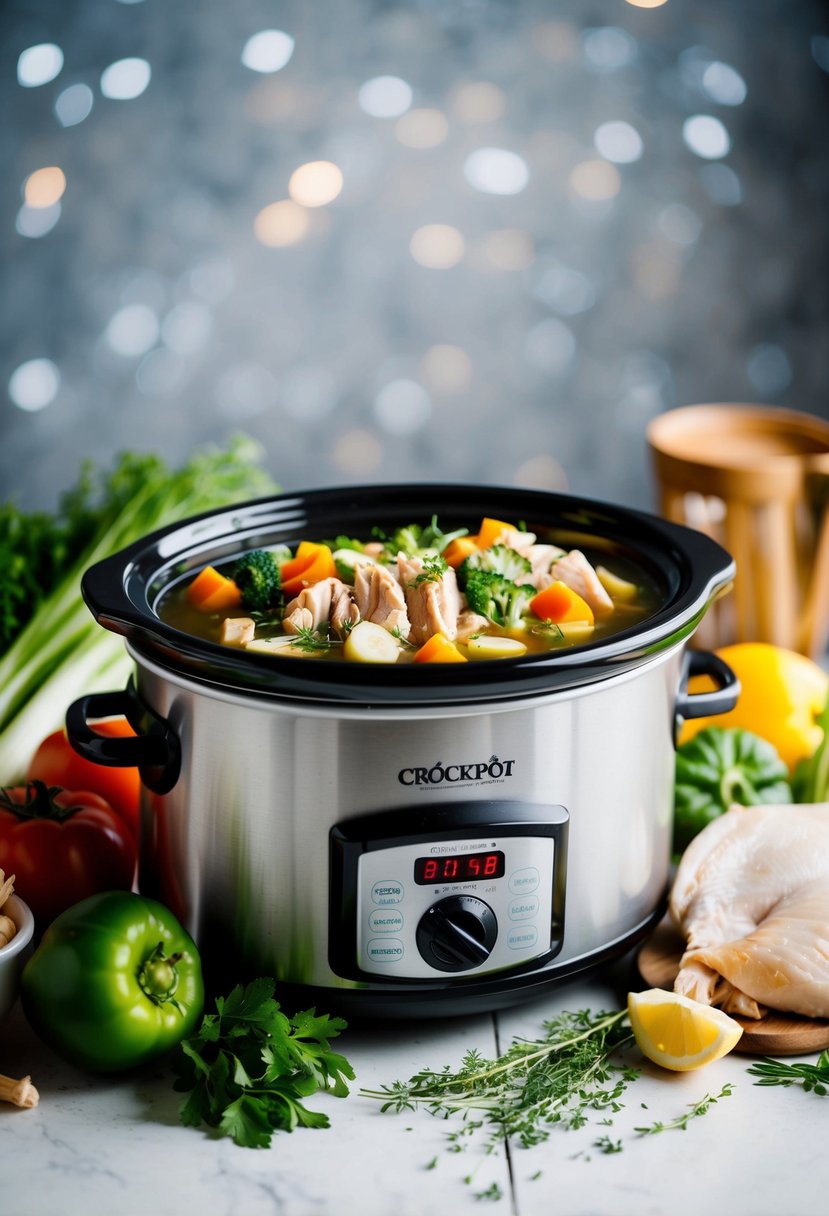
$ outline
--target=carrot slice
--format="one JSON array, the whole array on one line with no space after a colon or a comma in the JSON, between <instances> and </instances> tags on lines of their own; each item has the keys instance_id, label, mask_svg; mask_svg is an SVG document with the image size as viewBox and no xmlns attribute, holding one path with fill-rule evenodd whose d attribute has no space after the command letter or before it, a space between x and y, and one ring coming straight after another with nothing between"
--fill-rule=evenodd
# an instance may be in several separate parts
<instances>
[{"instance_id":1,"label":"carrot slice","mask_svg":"<svg viewBox=\"0 0 829 1216\"><path fill-rule=\"evenodd\" d=\"M187 589L187 597L192 606L200 611L211 612L237 607L241 602L241 593L233 580L223 575L212 566L206 566L196 577Z\"/></svg>"},{"instance_id":2,"label":"carrot slice","mask_svg":"<svg viewBox=\"0 0 829 1216\"><path fill-rule=\"evenodd\" d=\"M557 624L562 622L579 620L586 621L590 624L594 624L594 614L588 603L561 580L557 580L533 597L529 605L531 612L542 620L549 620Z\"/></svg>"},{"instance_id":3,"label":"carrot slice","mask_svg":"<svg viewBox=\"0 0 829 1216\"><path fill-rule=\"evenodd\" d=\"M492 547L497 541L504 529L512 529L513 525L500 520L488 517L483 517L477 540L479 549L486 549Z\"/></svg>"},{"instance_id":4,"label":"carrot slice","mask_svg":"<svg viewBox=\"0 0 829 1216\"><path fill-rule=\"evenodd\" d=\"M454 538L444 550L441 555L450 567L457 569L468 556L478 550L478 538L469 536Z\"/></svg>"},{"instance_id":5,"label":"carrot slice","mask_svg":"<svg viewBox=\"0 0 829 1216\"><path fill-rule=\"evenodd\" d=\"M331 550L327 545L304 541L300 545L294 558L280 565L280 577L283 591L286 596L295 596L305 587L328 577L336 577L337 571Z\"/></svg>"},{"instance_id":6,"label":"carrot slice","mask_svg":"<svg viewBox=\"0 0 829 1216\"><path fill-rule=\"evenodd\" d=\"M467 662L466 657L461 654L453 643L439 632L431 636L424 645L413 655L413 662Z\"/></svg>"}]
</instances>

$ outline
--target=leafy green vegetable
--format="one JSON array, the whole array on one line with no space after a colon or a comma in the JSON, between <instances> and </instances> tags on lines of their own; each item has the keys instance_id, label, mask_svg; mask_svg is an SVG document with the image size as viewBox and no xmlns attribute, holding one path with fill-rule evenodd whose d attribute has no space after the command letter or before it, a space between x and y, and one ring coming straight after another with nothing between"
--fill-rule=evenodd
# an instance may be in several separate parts
<instances>
[{"instance_id":1,"label":"leafy green vegetable","mask_svg":"<svg viewBox=\"0 0 829 1216\"><path fill-rule=\"evenodd\" d=\"M760 1078L755 1084L764 1086L779 1085L786 1087L799 1084L805 1092L812 1092L819 1096L829 1096L829 1051L825 1050L820 1053L816 1064L802 1063L789 1063L766 1058L748 1068L746 1072Z\"/></svg>"},{"instance_id":2,"label":"leafy green vegetable","mask_svg":"<svg viewBox=\"0 0 829 1216\"><path fill-rule=\"evenodd\" d=\"M813 803L829 801L829 697L815 724L822 728L824 733L822 741L811 757L802 760L796 765L792 778L792 789L794 800L799 803Z\"/></svg>"},{"instance_id":3,"label":"leafy green vegetable","mask_svg":"<svg viewBox=\"0 0 829 1216\"><path fill-rule=\"evenodd\" d=\"M705 728L677 749L675 779L674 852L680 855L693 838L710 822L727 811L732 804L748 805L790 803L793 796L788 781L788 769L771 743L751 732L737 728L712 727Z\"/></svg>"},{"instance_id":4,"label":"leafy green vegetable","mask_svg":"<svg viewBox=\"0 0 829 1216\"><path fill-rule=\"evenodd\" d=\"M63 497L55 517L41 513L26 515L7 502L0 511L0 613L5 641L0 649L0 774L5 784L21 779L39 741L61 725L67 706L75 697L125 682L132 665L119 638L98 625L83 602L80 592L80 578L87 567L163 525L222 505L275 492L276 486L260 465L263 450L251 440L240 436L223 449L207 448L197 452L182 468L172 471L159 456L148 453L123 453L110 471L95 471L90 463L83 465L77 485Z\"/></svg>"},{"instance_id":5,"label":"leafy green vegetable","mask_svg":"<svg viewBox=\"0 0 829 1216\"><path fill-rule=\"evenodd\" d=\"M433 515L429 525L422 527L417 524L411 524L397 529L389 536L378 528L372 529L372 534L384 544L381 560L388 563L394 562L401 551L408 557L423 556L429 553L441 554L451 541L468 534L468 528L462 528L446 533L439 527L437 515Z\"/></svg>"},{"instance_id":6,"label":"leafy green vegetable","mask_svg":"<svg viewBox=\"0 0 829 1216\"><path fill-rule=\"evenodd\" d=\"M180 1110L181 1123L195 1128L206 1122L244 1147L268 1147L275 1130L293 1131L297 1126L321 1128L330 1126L327 1115L309 1110L302 1100L321 1090L342 1098L348 1094L347 1080L355 1078L348 1060L331 1050L329 1041L347 1027L345 1021L308 1010L288 1018L274 998L275 981L262 977L245 986L238 985L227 998L216 998L216 1013L205 1015L198 1033L182 1041L174 1089L189 1093Z\"/></svg>"}]
</instances>

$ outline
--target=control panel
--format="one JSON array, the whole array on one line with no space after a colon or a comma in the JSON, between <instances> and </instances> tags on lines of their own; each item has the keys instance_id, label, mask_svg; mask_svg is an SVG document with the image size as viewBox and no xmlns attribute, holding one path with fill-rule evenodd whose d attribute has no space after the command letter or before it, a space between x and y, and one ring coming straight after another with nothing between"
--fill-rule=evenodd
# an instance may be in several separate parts
<instances>
[{"instance_id":1,"label":"control panel","mask_svg":"<svg viewBox=\"0 0 829 1216\"><path fill-rule=\"evenodd\" d=\"M451 980L538 965L554 955L562 945L568 816L563 807L511 802L475 802L365 816L335 825L331 834L332 915L329 956L333 971L340 975L389 981Z\"/></svg>"}]
</instances>

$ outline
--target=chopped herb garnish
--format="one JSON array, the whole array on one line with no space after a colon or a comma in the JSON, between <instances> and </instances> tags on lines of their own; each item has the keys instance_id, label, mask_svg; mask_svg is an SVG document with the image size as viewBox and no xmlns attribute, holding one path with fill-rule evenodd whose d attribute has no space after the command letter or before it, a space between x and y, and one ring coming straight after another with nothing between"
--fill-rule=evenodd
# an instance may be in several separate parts
<instances>
[{"instance_id":1,"label":"chopped herb garnish","mask_svg":"<svg viewBox=\"0 0 829 1216\"><path fill-rule=\"evenodd\" d=\"M637 1127L633 1129L642 1136L656 1134L671 1130L686 1130L692 1119L702 1116L716 1103L721 1099L730 1096L733 1091L733 1085L727 1082L717 1095L706 1095L695 1103L691 1104L684 1114L668 1122L656 1122L648 1126Z\"/></svg>"},{"instance_id":2,"label":"chopped herb garnish","mask_svg":"<svg viewBox=\"0 0 829 1216\"><path fill-rule=\"evenodd\" d=\"M307 627L300 629L296 636L291 640L291 645L305 652L311 653L328 651L342 644L339 639L333 639L317 630Z\"/></svg>"}]
</instances>

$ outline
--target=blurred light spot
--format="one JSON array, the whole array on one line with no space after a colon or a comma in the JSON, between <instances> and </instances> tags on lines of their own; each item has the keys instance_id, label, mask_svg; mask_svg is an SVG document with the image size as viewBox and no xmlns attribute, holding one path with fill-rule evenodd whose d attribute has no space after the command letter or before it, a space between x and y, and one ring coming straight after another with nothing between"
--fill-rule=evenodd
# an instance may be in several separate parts
<instances>
[{"instance_id":1,"label":"blurred light spot","mask_svg":"<svg viewBox=\"0 0 829 1216\"><path fill-rule=\"evenodd\" d=\"M413 94L410 85L400 78L392 76L381 76L366 81L359 89L358 102L362 110L373 117L386 118L398 117L407 111L411 106Z\"/></svg>"},{"instance_id":2,"label":"blurred light spot","mask_svg":"<svg viewBox=\"0 0 829 1216\"><path fill-rule=\"evenodd\" d=\"M649 300L658 301L666 300L675 294L679 288L681 273L680 256L676 250L662 243L648 242L634 249L632 257L632 268L634 281L640 294Z\"/></svg>"},{"instance_id":3,"label":"blurred light spot","mask_svg":"<svg viewBox=\"0 0 829 1216\"><path fill-rule=\"evenodd\" d=\"M430 224L417 229L411 238L409 247L411 255L416 262L422 266L435 269L447 269L456 265L463 259L465 248L464 238L459 230L451 226L442 224Z\"/></svg>"},{"instance_id":4,"label":"blurred light spot","mask_svg":"<svg viewBox=\"0 0 829 1216\"><path fill-rule=\"evenodd\" d=\"M282 394L283 405L287 414L301 421L308 422L317 421L331 414L338 403L339 395L336 382L333 376L327 369L311 365L295 367L285 381Z\"/></svg>"},{"instance_id":5,"label":"blurred light spot","mask_svg":"<svg viewBox=\"0 0 829 1216\"><path fill-rule=\"evenodd\" d=\"M35 171L27 177L24 184L23 195L26 204L33 208L48 208L59 202L66 188L66 179L62 170L56 166L50 166Z\"/></svg>"},{"instance_id":6,"label":"blurred light spot","mask_svg":"<svg viewBox=\"0 0 829 1216\"><path fill-rule=\"evenodd\" d=\"M748 377L755 389L765 397L773 397L783 392L791 383L793 375L791 365L788 356L780 346L772 344L762 344L755 347L749 355L746 367Z\"/></svg>"},{"instance_id":7,"label":"blurred light spot","mask_svg":"<svg viewBox=\"0 0 829 1216\"><path fill-rule=\"evenodd\" d=\"M660 7L667 3L667 0L627 0L627 3L635 7L646 9L652 9Z\"/></svg>"},{"instance_id":8,"label":"blurred light spot","mask_svg":"<svg viewBox=\"0 0 829 1216\"><path fill-rule=\"evenodd\" d=\"M703 77L708 67L715 61L710 51L705 46L695 45L682 51L678 57L679 76L682 82L690 88L703 91Z\"/></svg>"},{"instance_id":9,"label":"blurred light spot","mask_svg":"<svg viewBox=\"0 0 829 1216\"><path fill-rule=\"evenodd\" d=\"M576 340L570 328L563 322L555 318L547 318L533 327L526 336L524 343L524 355L527 362L532 366L550 376L561 376L571 367L576 354Z\"/></svg>"},{"instance_id":10,"label":"blurred light spot","mask_svg":"<svg viewBox=\"0 0 829 1216\"><path fill-rule=\"evenodd\" d=\"M131 100L141 95L149 85L151 77L151 66L144 58L126 58L114 62L105 69L101 76L100 83L101 92L107 98L117 100Z\"/></svg>"},{"instance_id":11,"label":"blurred light spot","mask_svg":"<svg viewBox=\"0 0 829 1216\"><path fill-rule=\"evenodd\" d=\"M558 263L551 263L544 269L535 288L535 296L554 311L565 316L577 315L589 310L596 303L597 291L591 280L581 272Z\"/></svg>"},{"instance_id":12,"label":"blurred light spot","mask_svg":"<svg viewBox=\"0 0 829 1216\"><path fill-rule=\"evenodd\" d=\"M146 306L156 313L162 312L166 305L168 288L164 277L154 270L145 268L130 276L123 284L120 293L120 300L123 305L132 304L141 304Z\"/></svg>"},{"instance_id":13,"label":"blurred light spot","mask_svg":"<svg viewBox=\"0 0 829 1216\"><path fill-rule=\"evenodd\" d=\"M57 77L63 67L64 57L60 47L52 43L43 43L29 47L20 53L17 63L17 77L19 85L30 88L44 85Z\"/></svg>"},{"instance_id":14,"label":"blurred light spot","mask_svg":"<svg viewBox=\"0 0 829 1216\"><path fill-rule=\"evenodd\" d=\"M822 35L816 35L811 38L810 46L813 58L817 65L824 71L829 73L829 37Z\"/></svg>"},{"instance_id":15,"label":"blurred light spot","mask_svg":"<svg viewBox=\"0 0 829 1216\"><path fill-rule=\"evenodd\" d=\"M185 365L182 358L163 349L155 349L146 354L137 367L135 375L137 387L142 394L149 396L164 396L176 391L181 385L185 377Z\"/></svg>"},{"instance_id":16,"label":"blurred light spot","mask_svg":"<svg viewBox=\"0 0 829 1216\"><path fill-rule=\"evenodd\" d=\"M196 354L206 347L212 333L213 323L211 312L205 305L190 301L185 301L176 305L164 318L161 328L162 341L175 354L185 356Z\"/></svg>"},{"instance_id":17,"label":"blurred light spot","mask_svg":"<svg viewBox=\"0 0 829 1216\"><path fill-rule=\"evenodd\" d=\"M643 150L643 141L634 127L625 121L617 120L601 124L594 133L594 144L599 154L607 160L619 164L633 163L641 158Z\"/></svg>"},{"instance_id":18,"label":"blurred light spot","mask_svg":"<svg viewBox=\"0 0 829 1216\"><path fill-rule=\"evenodd\" d=\"M282 200L264 207L257 215L254 222L254 232L258 240L263 244L270 247L287 247L298 243L304 238L310 228L310 218L306 209L291 200Z\"/></svg>"},{"instance_id":19,"label":"blurred light spot","mask_svg":"<svg viewBox=\"0 0 829 1216\"><path fill-rule=\"evenodd\" d=\"M439 109L419 108L408 112L399 119L395 127L395 135L399 142L405 146L420 149L436 147L446 139L449 130L447 118Z\"/></svg>"},{"instance_id":20,"label":"blurred light spot","mask_svg":"<svg viewBox=\"0 0 829 1216\"><path fill-rule=\"evenodd\" d=\"M529 233L519 229L502 229L490 233L485 237L483 247L485 256L494 267L503 271L517 271L525 269L533 263L535 256L533 241Z\"/></svg>"},{"instance_id":21,"label":"blurred light spot","mask_svg":"<svg viewBox=\"0 0 829 1216\"><path fill-rule=\"evenodd\" d=\"M314 161L305 164L297 168L290 177L288 189L293 201L306 207L317 207L326 205L339 196L343 186L343 174L337 165L329 161Z\"/></svg>"},{"instance_id":22,"label":"blurred light spot","mask_svg":"<svg viewBox=\"0 0 829 1216\"><path fill-rule=\"evenodd\" d=\"M409 436L415 433L425 425L431 415L432 407L430 396L422 386L415 381L407 379L396 379L384 385L376 395L374 403L374 414L379 424L386 432L398 436Z\"/></svg>"},{"instance_id":23,"label":"blurred light spot","mask_svg":"<svg viewBox=\"0 0 829 1216\"><path fill-rule=\"evenodd\" d=\"M546 490L565 491L568 487L567 475L561 464L551 455L547 453L540 453L526 460L516 469L512 482L517 486Z\"/></svg>"},{"instance_id":24,"label":"blurred light spot","mask_svg":"<svg viewBox=\"0 0 829 1216\"><path fill-rule=\"evenodd\" d=\"M295 45L293 37L282 31L275 29L265 29L251 36L244 45L241 55L241 61L243 65L253 71L261 73L275 73L285 67L292 57Z\"/></svg>"},{"instance_id":25,"label":"blurred light spot","mask_svg":"<svg viewBox=\"0 0 829 1216\"><path fill-rule=\"evenodd\" d=\"M251 362L241 362L228 368L220 378L216 388L216 401L221 412L227 417L233 419L246 419L260 414L275 404L278 397L278 387L275 377L265 366Z\"/></svg>"},{"instance_id":26,"label":"blurred light spot","mask_svg":"<svg viewBox=\"0 0 829 1216\"><path fill-rule=\"evenodd\" d=\"M702 75L701 86L710 99L722 105L739 106L745 101L747 94L747 87L743 78L732 66L720 61L713 61L707 65Z\"/></svg>"},{"instance_id":27,"label":"blurred light spot","mask_svg":"<svg viewBox=\"0 0 829 1216\"><path fill-rule=\"evenodd\" d=\"M564 22L549 21L540 23L532 32L532 42L535 49L545 58L552 62L564 62L575 57L578 53L579 41L578 33L575 27Z\"/></svg>"},{"instance_id":28,"label":"blurred light spot","mask_svg":"<svg viewBox=\"0 0 829 1216\"><path fill-rule=\"evenodd\" d=\"M427 387L437 394L446 395L456 395L466 392L471 385L473 372L472 362L466 351L459 346L448 344L439 344L433 346L426 351L420 363L419 373Z\"/></svg>"},{"instance_id":29,"label":"blurred light spot","mask_svg":"<svg viewBox=\"0 0 829 1216\"><path fill-rule=\"evenodd\" d=\"M48 358L37 358L22 363L12 372L8 384L8 392L13 403L19 408L27 412L35 412L51 404L58 392L60 385L60 376L56 365Z\"/></svg>"},{"instance_id":30,"label":"blurred light spot","mask_svg":"<svg viewBox=\"0 0 829 1216\"><path fill-rule=\"evenodd\" d=\"M142 304L128 304L117 311L110 320L105 331L106 338L113 351L124 357L135 357L145 354L157 343L159 335L159 324L156 314L149 306Z\"/></svg>"},{"instance_id":31,"label":"blurred light spot","mask_svg":"<svg viewBox=\"0 0 829 1216\"><path fill-rule=\"evenodd\" d=\"M211 304L217 304L229 295L235 284L235 275L232 263L228 259L219 258L204 261L193 267L188 276L189 286L193 294Z\"/></svg>"},{"instance_id":32,"label":"blurred light spot","mask_svg":"<svg viewBox=\"0 0 829 1216\"><path fill-rule=\"evenodd\" d=\"M724 206L737 206L742 202L743 196L742 186L738 175L728 166L724 164L711 164L703 167L700 172L700 177L704 188L710 199L714 202Z\"/></svg>"},{"instance_id":33,"label":"blurred light spot","mask_svg":"<svg viewBox=\"0 0 829 1216\"><path fill-rule=\"evenodd\" d=\"M363 477L375 471L383 460L383 449L379 439L372 432L362 429L355 429L345 433L339 437L333 447L332 456L333 463L344 472L350 475Z\"/></svg>"},{"instance_id":34,"label":"blurred light spot","mask_svg":"<svg viewBox=\"0 0 829 1216\"><path fill-rule=\"evenodd\" d=\"M683 204L668 204L659 214L657 221L660 232L669 240L676 244L683 246L690 246L697 240L702 229L702 222L695 212Z\"/></svg>"},{"instance_id":35,"label":"blurred light spot","mask_svg":"<svg viewBox=\"0 0 829 1216\"><path fill-rule=\"evenodd\" d=\"M466 124L488 123L500 118L506 107L506 100L503 90L491 82L482 81L462 84L454 92L452 98L452 110L457 119Z\"/></svg>"},{"instance_id":36,"label":"blurred light spot","mask_svg":"<svg viewBox=\"0 0 829 1216\"><path fill-rule=\"evenodd\" d=\"M698 114L687 118L683 125L683 139L690 150L696 155L705 159L718 159L727 155L731 146L730 136L722 122L714 116Z\"/></svg>"},{"instance_id":37,"label":"blurred light spot","mask_svg":"<svg viewBox=\"0 0 829 1216\"><path fill-rule=\"evenodd\" d=\"M490 147L485 147L472 152L467 158L464 165L464 176L471 186L481 192L498 195L514 195L521 192L527 185L529 178L529 169L522 157L508 150Z\"/></svg>"},{"instance_id":38,"label":"blurred light spot","mask_svg":"<svg viewBox=\"0 0 829 1216\"><path fill-rule=\"evenodd\" d=\"M604 160L595 159L578 163L572 170L569 176L569 184L572 191L580 197L589 201L602 201L615 197L621 186L621 179L618 170L611 164Z\"/></svg>"},{"instance_id":39,"label":"blurred light spot","mask_svg":"<svg viewBox=\"0 0 829 1216\"><path fill-rule=\"evenodd\" d=\"M18 233L28 238L35 239L42 237L52 230L60 218L62 211L62 205L58 202L47 208L35 208L24 204L17 213L15 226Z\"/></svg>"},{"instance_id":40,"label":"blurred light spot","mask_svg":"<svg viewBox=\"0 0 829 1216\"><path fill-rule=\"evenodd\" d=\"M90 115L94 102L94 95L92 90L87 84L79 83L70 86L62 91L55 100L54 111L59 122L64 128L76 125L84 121Z\"/></svg>"},{"instance_id":41,"label":"blurred light spot","mask_svg":"<svg viewBox=\"0 0 829 1216\"><path fill-rule=\"evenodd\" d=\"M608 26L586 30L583 35L583 50L589 66L596 72L605 73L613 72L630 64L635 60L637 53L637 43L633 36L618 27Z\"/></svg>"}]
</instances>

